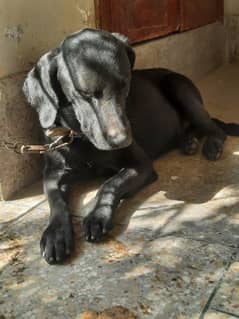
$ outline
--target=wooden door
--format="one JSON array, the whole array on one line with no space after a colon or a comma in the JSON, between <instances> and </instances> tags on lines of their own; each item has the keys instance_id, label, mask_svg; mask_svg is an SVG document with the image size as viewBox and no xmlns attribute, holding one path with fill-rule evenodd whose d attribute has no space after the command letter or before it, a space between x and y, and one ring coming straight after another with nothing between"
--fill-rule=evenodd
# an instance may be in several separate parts
<instances>
[{"instance_id":1,"label":"wooden door","mask_svg":"<svg viewBox=\"0 0 239 319\"><path fill-rule=\"evenodd\" d=\"M180 30L183 31L191 29L205 25L214 22L223 18L223 0L181 0L180 6L181 16L181 25Z\"/></svg>"},{"instance_id":2,"label":"wooden door","mask_svg":"<svg viewBox=\"0 0 239 319\"><path fill-rule=\"evenodd\" d=\"M97 22L97 27L113 32L118 32L124 34L129 37L131 43L135 43L167 35L176 32L180 32L198 27L210 23L215 22L223 17L223 0L95 0L96 4Z\"/></svg>"},{"instance_id":3,"label":"wooden door","mask_svg":"<svg viewBox=\"0 0 239 319\"><path fill-rule=\"evenodd\" d=\"M180 5L179 7L180 0L103 0L98 3L99 9L99 13L100 27L107 30L119 32L128 36L133 44L141 41L151 39L156 37L163 36L176 31L180 29Z\"/></svg>"}]
</instances>

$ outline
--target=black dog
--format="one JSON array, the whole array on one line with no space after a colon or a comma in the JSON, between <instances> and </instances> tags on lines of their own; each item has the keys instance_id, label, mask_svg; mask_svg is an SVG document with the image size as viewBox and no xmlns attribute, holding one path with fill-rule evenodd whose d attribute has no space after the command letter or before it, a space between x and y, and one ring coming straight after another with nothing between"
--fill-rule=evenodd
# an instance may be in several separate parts
<instances>
[{"instance_id":1,"label":"black dog","mask_svg":"<svg viewBox=\"0 0 239 319\"><path fill-rule=\"evenodd\" d=\"M83 221L84 238L89 241L98 241L112 229L112 216L120 200L132 195L143 187L156 179L157 175L152 166L152 160L172 148L180 146L185 154L193 154L197 151L198 137L206 137L202 151L208 160L217 160L221 155L227 134L239 135L238 126L211 119L203 107L202 99L199 92L190 80L181 75L165 69L132 70L135 58L135 54L124 36L97 30L85 29L66 38L59 48L44 55L28 75L23 89L28 101L38 111L40 123L45 134L47 129L60 126L72 129L77 135L70 146L45 154L44 186L49 202L51 211L49 224L41 239L41 252L49 264L62 262L72 251L74 242L72 224L67 202L68 189L73 179L83 180L92 176L104 175L109 177L99 190L94 209ZM46 137L47 142L52 142L52 138Z\"/></svg>"}]
</instances>

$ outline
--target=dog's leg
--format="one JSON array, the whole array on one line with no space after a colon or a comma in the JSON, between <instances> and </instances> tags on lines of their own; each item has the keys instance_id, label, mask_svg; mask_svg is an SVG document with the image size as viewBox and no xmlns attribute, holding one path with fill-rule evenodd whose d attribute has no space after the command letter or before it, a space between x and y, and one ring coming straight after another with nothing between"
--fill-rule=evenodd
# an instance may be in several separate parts
<instances>
[{"instance_id":1,"label":"dog's leg","mask_svg":"<svg viewBox=\"0 0 239 319\"><path fill-rule=\"evenodd\" d=\"M67 201L67 197L69 189L69 185L68 176L64 170L53 170L46 169L44 173L44 190L48 198L49 203L50 207L50 214L49 225L45 230L40 241L41 253L45 259L49 264L59 263L63 262L66 258L71 252L73 248L74 239L73 234L73 229L71 220L71 216L68 208Z\"/></svg>"},{"instance_id":2,"label":"dog's leg","mask_svg":"<svg viewBox=\"0 0 239 319\"><path fill-rule=\"evenodd\" d=\"M140 190L143 186L152 182L157 178L157 175L153 169L151 161L147 157L142 149L135 145L128 147L121 158L125 157L121 163L123 168L114 176L105 182L100 189L96 197L96 202L93 211L84 219L83 224L84 238L89 241L98 241L102 239L102 236L109 232L112 227L112 219L114 211L117 207L121 199L128 197Z\"/></svg>"},{"instance_id":3,"label":"dog's leg","mask_svg":"<svg viewBox=\"0 0 239 319\"><path fill-rule=\"evenodd\" d=\"M210 160L215 160L219 159L221 155L223 150L223 146L226 139L226 135L224 131L216 125L204 108L202 99L199 91L191 81L185 77L179 74L171 73L165 77L165 80L163 80L162 85L163 90L167 98L178 111L194 128L198 135L202 136L200 137L206 136L202 151L205 157Z\"/></svg>"}]
</instances>

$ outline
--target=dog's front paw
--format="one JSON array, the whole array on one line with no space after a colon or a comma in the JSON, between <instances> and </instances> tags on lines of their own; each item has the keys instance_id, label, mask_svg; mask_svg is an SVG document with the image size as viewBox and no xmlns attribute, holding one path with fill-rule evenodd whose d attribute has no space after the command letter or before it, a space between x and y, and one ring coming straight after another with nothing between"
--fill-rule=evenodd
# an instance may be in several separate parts
<instances>
[{"instance_id":1,"label":"dog's front paw","mask_svg":"<svg viewBox=\"0 0 239 319\"><path fill-rule=\"evenodd\" d=\"M45 230L42 236L40 243L41 253L47 263L51 264L62 263L71 253L74 245L74 241L73 228L70 220L64 221L65 222L58 220L54 221L54 219Z\"/></svg>"},{"instance_id":2,"label":"dog's front paw","mask_svg":"<svg viewBox=\"0 0 239 319\"><path fill-rule=\"evenodd\" d=\"M185 155L192 155L196 154L199 147L199 142L197 138L193 136L188 136L182 141L182 145L181 146L182 150Z\"/></svg>"},{"instance_id":3,"label":"dog's front paw","mask_svg":"<svg viewBox=\"0 0 239 319\"><path fill-rule=\"evenodd\" d=\"M99 242L103 237L105 235L111 230L113 226L112 221L112 216L111 212L108 211L108 209L103 207L104 208L98 209L97 209L84 218L83 223L83 227L84 237L87 241L94 242Z\"/></svg>"},{"instance_id":4,"label":"dog's front paw","mask_svg":"<svg viewBox=\"0 0 239 319\"><path fill-rule=\"evenodd\" d=\"M215 137L211 136L207 138L203 146L202 151L203 155L209 160L214 161L218 160L221 156L223 152L223 141Z\"/></svg>"}]
</instances>

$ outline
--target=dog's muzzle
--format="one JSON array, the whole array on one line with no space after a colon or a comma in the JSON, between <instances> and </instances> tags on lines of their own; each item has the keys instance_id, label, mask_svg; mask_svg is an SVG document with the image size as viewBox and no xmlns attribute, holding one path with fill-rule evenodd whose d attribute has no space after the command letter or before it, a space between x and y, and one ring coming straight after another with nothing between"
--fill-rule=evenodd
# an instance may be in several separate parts
<instances>
[{"instance_id":1,"label":"dog's muzzle","mask_svg":"<svg viewBox=\"0 0 239 319\"><path fill-rule=\"evenodd\" d=\"M132 142L132 137L131 132L125 129L126 130L118 130L114 128L110 128L107 133L107 140L112 147L113 148L121 148L129 146Z\"/></svg>"}]
</instances>

